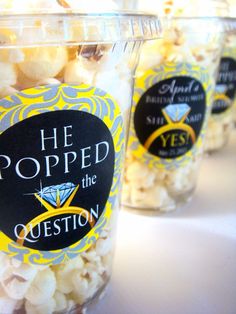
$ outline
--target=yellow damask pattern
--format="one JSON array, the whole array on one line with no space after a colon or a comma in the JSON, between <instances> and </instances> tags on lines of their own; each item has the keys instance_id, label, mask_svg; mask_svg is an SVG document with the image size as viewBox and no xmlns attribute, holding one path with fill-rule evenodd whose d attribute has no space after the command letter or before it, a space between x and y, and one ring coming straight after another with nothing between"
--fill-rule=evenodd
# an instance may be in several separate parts
<instances>
[{"instance_id":1,"label":"yellow damask pattern","mask_svg":"<svg viewBox=\"0 0 236 314\"><path fill-rule=\"evenodd\" d=\"M61 84L61 85L37 87L22 91L12 96L8 96L0 101L0 134L15 124L26 119L43 113L61 110L80 110L94 115L101 119L106 125L110 131L113 138L115 153L115 164L113 181L109 197L102 215L96 224L92 223L90 232L81 240L67 248L53 251L40 251L24 247L23 243L17 243L12 240L2 232L0 230L0 250L26 263L41 265L48 265L61 263L75 257L80 253L87 250L96 241L103 230L107 225L116 206L122 163L124 152L124 132L123 121L118 103L108 94L100 89L83 84L78 86L74 85ZM62 209L68 213L78 213L79 208L71 208L68 206ZM51 215L50 210L40 217L36 217L34 223L44 220L46 216Z\"/></svg>"}]
</instances>

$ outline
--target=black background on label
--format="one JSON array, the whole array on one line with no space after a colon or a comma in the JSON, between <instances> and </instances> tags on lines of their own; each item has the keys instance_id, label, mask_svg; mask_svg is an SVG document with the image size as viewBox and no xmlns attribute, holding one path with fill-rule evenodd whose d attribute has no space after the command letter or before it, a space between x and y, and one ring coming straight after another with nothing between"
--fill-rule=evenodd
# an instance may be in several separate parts
<instances>
[{"instance_id":1,"label":"black background on label","mask_svg":"<svg viewBox=\"0 0 236 314\"><path fill-rule=\"evenodd\" d=\"M184 76L175 77L158 82L144 93L137 104L134 116L134 127L138 138L141 144L144 145L149 136L155 131L167 124L167 122L161 110L170 104L187 103L191 107L191 111L188 117L201 113L203 118L200 121L192 123L184 123L190 125L194 129L197 139L202 129L204 120L206 107L206 97L205 92L200 82L192 77ZM163 97L159 92L161 87L166 84L170 84L176 79L176 85L181 86L188 86L189 82L194 81L196 85L194 86L199 86L199 92L191 93L181 93L181 98L182 97L194 95L203 95L203 100L193 101L195 102L179 101L178 98L180 94L176 94L172 102L168 101L162 101L162 103L147 103L146 98L147 96L154 97ZM148 151L153 155L163 158L168 158L173 159L187 153L193 146L191 139L188 144L182 145L177 148L170 147L168 144L164 149L159 137L152 144ZM165 124L159 125L146 125L146 116L152 116L158 118L163 118ZM184 131L174 130L166 133L165 135L173 133L179 134ZM171 97L171 93L169 92L164 96L167 97Z\"/></svg>"},{"instance_id":2,"label":"black background on label","mask_svg":"<svg viewBox=\"0 0 236 314\"><path fill-rule=\"evenodd\" d=\"M96 208L96 204L99 204L99 216L101 216L108 198L113 180L114 168L114 146L112 136L109 130L102 120L91 114L80 111L67 110L46 113L29 118L15 125L4 132L0 137L0 154L9 156L12 160L12 165L15 165L18 160L27 156L37 159L41 165L41 170L39 174L36 178L29 180L25 180L17 176L15 172L15 166L2 171L3 180L0 180L0 229L13 240L16 241L14 234L14 226L18 224L27 224L34 218L40 214L47 211L34 196L25 194L34 193L40 189L40 180L43 187L70 182L80 186L70 206L81 207L88 210ZM94 150L95 144L106 140L110 145L110 151L105 161L85 169L81 169L81 163L77 161L70 166L71 170L69 174L64 174L64 163L63 154L66 152L76 151L80 161L80 149L92 145L91 156L91 161L95 160L95 154ZM43 239L34 244L25 241L24 246L39 250L54 250L67 247L75 243L81 239L91 230L88 224L86 226L77 230ZM52 177L45 177L44 155L58 155L61 159L60 164L52 169ZM58 132L58 149L53 150L53 140L46 141L46 151L41 152L41 141L40 130L45 129L45 137L53 136L53 128L57 128ZM97 184L87 189L82 189L82 179L87 173L90 177L97 174ZM63 128L70 125L74 127L67 132L73 134L73 138L68 138L69 143L73 142L73 146L64 148L64 135ZM27 164L24 168L24 174L33 175L32 164ZM63 218L58 216L52 219ZM0 167L3 167L0 159Z\"/></svg>"},{"instance_id":3,"label":"black background on label","mask_svg":"<svg viewBox=\"0 0 236 314\"><path fill-rule=\"evenodd\" d=\"M225 95L232 101L234 100L236 92L236 80L232 81L233 82L228 81L224 82L226 81L219 79L217 82L217 84L225 84L229 87L232 85L231 88L228 88L228 89ZM228 57L225 57L221 59L220 71L223 72L224 72L222 69L222 64L224 63L228 64L229 71L231 71L236 72L236 60L233 59ZM225 102L223 102L224 106L220 106L220 108L217 104L218 101L215 101L213 104L212 114L220 114L226 111L230 106L230 104Z\"/></svg>"}]
</instances>

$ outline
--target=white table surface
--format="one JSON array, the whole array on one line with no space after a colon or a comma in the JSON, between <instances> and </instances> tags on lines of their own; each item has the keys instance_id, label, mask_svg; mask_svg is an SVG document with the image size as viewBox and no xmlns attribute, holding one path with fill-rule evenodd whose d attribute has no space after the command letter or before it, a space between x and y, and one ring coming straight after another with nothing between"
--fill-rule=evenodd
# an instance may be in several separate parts
<instances>
[{"instance_id":1,"label":"white table surface","mask_svg":"<svg viewBox=\"0 0 236 314\"><path fill-rule=\"evenodd\" d=\"M223 151L205 159L201 170L198 188L192 202L177 212L167 216L155 217L148 217L137 215L122 211L120 215L117 242L117 248L114 263L113 277L104 299L88 313L95 314L236 314L236 132L233 133L229 144Z\"/></svg>"}]
</instances>

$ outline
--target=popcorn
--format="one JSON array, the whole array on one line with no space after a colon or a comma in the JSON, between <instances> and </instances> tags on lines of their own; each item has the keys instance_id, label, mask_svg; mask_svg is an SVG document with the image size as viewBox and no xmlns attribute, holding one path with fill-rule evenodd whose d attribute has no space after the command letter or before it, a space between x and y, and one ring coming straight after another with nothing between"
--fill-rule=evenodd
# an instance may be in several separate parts
<instances>
[{"instance_id":1,"label":"popcorn","mask_svg":"<svg viewBox=\"0 0 236 314\"><path fill-rule=\"evenodd\" d=\"M12 31L6 28L2 29L0 29L0 43L4 45L10 44L14 44L16 41L16 34ZM4 53L9 51L4 49L0 52L0 56L5 55L3 56L7 56L7 53ZM19 49L15 50L18 51L18 50ZM6 61L5 59L4 61Z\"/></svg>"},{"instance_id":2,"label":"popcorn","mask_svg":"<svg viewBox=\"0 0 236 314\"><path fill-rule=\"evenodd\" d=\"M37 85L56 85L61 83L58 79L52 78L46 78L48 79L44 79L37 82Z\"/></svg>"},{"instance_id":3,"label":"popcorn","mask_svg":"<svg viewBox=\"0 0 236 314\"><path fill-rule=\"evenodd\" d=\"M0 288L0 309L2 313L6 314L10 314L14 313L14 311L17 307L18 300L13 299L7 295L1 287Z\"/></svg>"},{"instance_id":4,"label":"popcorn","mask_svg":"<svg viewBox=\"0 0 236 314\"><path fill-rule=\"evenodd\" d=\"M132 41L126 42L102 43L107 40L104 36L104 26L101 33L97 34L97 27L89 24L85 30L85 25L81 26L80 20L71 18L67 26L67 19L60 15L54 26L45 18L41 21L40 14L36 20L27 19L27 27L23 27L22 20L14 27L14 32L6 34L0 32L0 40L4 44L4 49L0 49L0 99L10 96L17 102L17 98L13 94L30 95L30 91L23 91L32 87L37 87L37 92L41 90L41 86L48 86L57 85L62 83L79 85L83 83L103 90L110 95L118 104L125 124L128 124L131 102L134 62L130 56L136 61L139 43L136 47ZM51 314L61 312L79 311L83 312L86 304L101 292L107 283L111 275L113 251L113 237L120 201L118 197L112 208L110 220L102 230L98 230L97 241L93 238L89 241L95 241L90 248L74 257L77 248L73 246L71 252L65 253L64 260L59 264L49 266L45 261L44 252L38 255L39 261L46 265L33 265L22 262L9 255L5 255L0 250L0 312L12 314L17 311L29 314ZM76 11L92 6L98 10L103 10L103 4L90 0L86 4L82 1L35 1L31 3L27 0L17 1L5 1L4 11L20 8L18 12L37 13L39 8L63 12L67 10ZM34 108L29 107L18 115L23 117L27 116L27 111L32 109L36 115L46 111L40 103L47 104L47 96L39 100L40 104L35 102ZM94 33L94 43L96 43L100 35L102 44L89 44ZM111 8L115 7L112 1L106 0L104 4ZM32 253L30 247L25 247L26 255ZM50 108L57 109L54 98ZM94 112L101 109L96 103L93 108ZM113 31L117 32L117 23ZM118 127L114 122L114 131ZM106 112L104 119L108 119ZM82 43L86 36L86 42ZM116 192L112 196L114 200ZM28 262L31 257L27 256ZM70 135L68 133L68 144ZM21 245L25 246L25 242Z\"/></svg>"},{"instance_id":5,"label":"popcorn","mask_svg":"<svg viewBox=\"0 0 236 314\"><path fill-rule=\"evenodd\" d=\"M174 199L175 195L187 193L194 189L199 167L200 157L197 162L190 163L185 167L181 167L175 170L155 169L151 169L146 165L135 159L132 161L126 161L126 168L125 179L122 196L122 201L124 205L132 206L145 209L152 209L154 208L161 211L170 211L175 209L176 204Z\"/></svg>"},{"instance_id":6,"label":"popcorn","mask_svg":"<svg viewBox=\"0 0 236 314\"><path fill-rule=\"evenodd\" d=\"M0 86L1 88L9 86L15 85L17 80L17 75L15 66L13 64L4 62L0 62L1 73L0 80Z\"/></svg>"},{"instance_id":7,"label":"popcorn","mask_svg":"<svg viewBox=\"0 0 236 314\"><path fill-rule=\"evenodd\" d=\"M168 209L174 207L174 202L168 194L168 192L166 188L161 185L156 184L153 188L148 191L147 196L147 208L152 207L153 207L153 204L155 204L156 208L165 208L166 211L170 210Z\"/></svg>"},{"instance_id":8,"label":"popcorn","mask_svg":"<svg viewBox=\"0 0 236 314\"><path fill-rule=\"evenodd\" d=\"M75 258L61 264L52 266L30 266L4 254L0 253L0 308L12 313L17 309L24 310L28 314L50 314L60 311L69 311L85 304L105 285L111 274L112 252L112 236L111 229L116 220L116 208L113 208L113 214L108 227L102 231L101 236L92 247ZM38 48L22 48L24 60L16 60L12 63L0 63L0 67L4 70L0 79L0 98L13 95L20 90L43 85L56 85L64 82L70 84L80 84L84 83L101 88L112 95L121 106L122 116L128 122L129 110L131 103L131 85L132 77L130 69L123 69L121 63L116 62L116 58L112 54L111 48L108 44L107 47L101 47L101 52L92 52L85 49L77 48L42 47ZM111 65L111 72L106 71ZM120 206L117 201L116 207Z\"/></svg>"},{"instance_id":9,"label":"popcorn","mask_svg":"<svg viewBox=\"0 0 236 314\"><path fill-rule=\"evenodd\" d=\"M75 299L78 304L83 304L84 300L85 299L86 299L89 292L88 285L88 280L82 277L82 279L79 273L75 273L72 280L73 280L73 298Z\"/></svg>"},{"instance_id":10,"label":"popcorn","mask_svg":"<svg viewBox=\"0 0 236 314\"><path fill-rule=\"evenodd\" d=\"M219 115L219 117L214 117L216 116L212 114L209 121L206 137L205 151L209 152L213 152L218 150L225 146L226 145L232 130L233 130L233 115L232 108L227 111L223 115Z\"/></svg>"},{"instance_id":11,"label":"popcorn","mask_svg":"<svg viewBox=\"0 0 236 314\"><path fill-rule=\"evenodd\" d=\"M120 57L121 53L116 46L115 50L111 53L109 45L108 47L100 45L88 45L82 47L78 49L79 54L76 59L68 63L65 70L65 82L69 83L78 82L89 84L95 83L94 85L101 88L107 90L105 91L110 92L111 88L108 87L113 83L108 79L111 78L113 79L119 76L119 71L115 68L121 58ZM112 88L113 93L116 91Z\"/></svg>"},{"instance_id":12,"label":"popcorn","mask_svg":"<svg viewBox=\"0 0 236 314\"><path fill-rule=\"evenodd\" d=\"M187 202L195 189L198 171L203 153L203 141L210 109L214 83L219 63L222 43L224 38L223 27L217 22L209 21L204 17L227 13L227 6L220 1L216 6L212 1L176 0L155 2L147 0L148 1L138 1L138 9L147 11L156 12L163 17L163 35L161 39L150 42L144 44L136 74L133 115L131 122L131 130L125 169L122 203L127 207L145 210L168 212L175 209L182 202ZM196 95L206 98L206 107L204 112L198 113L202 118L201 132L192 142L191 148L184 146L178 138L179 130L175 132L175 123L179 123L181 128L181 121L176 118L181 111L187 108L184 125L187 117L194 116L194 105L200 108L201 104L191 102L190 98L194 95L193 89L187 96L184 91L190 77L201 82L204 93ZM160 135L165 135L165 141L170 138L169 142L164 145ZM155 122L148 122L149 114L152 118ZM182 84L176 80L183 76ZM201 77L195 74L201 72L205 73ZM174 112L172 108L177 108L177 104L179 109ZM207 81L203 81L205 76L209 77ZM166 80L166 85L159 85ZM153 104L162 109L155 109ZM196 127L190 123L192 130ZM178 87L183 92L177 92ZM186 66L184 71L179 70ZM187 134L192 133L185 130Z\"/></svg>"},{"instance_id":13,"label":"popcorn","mask_svg":"<svg viewBox=\"0 0 236 314\"><path fill-rule=\"evenodd\" d=\"M36 306L31 304L30 302L26 301L25 305L26 313L27 314L49 314L54 313L54 312L56 308L56 303L54 299L52 298L53 299L49 299L44 303Z\"/></svg>"},{"instance_id":14,"label":"popcorn","mask_svg":"<svg viewBox=\"0 0 236 314\"><path fill-rule=\"evenodd\" d=\"M14 266L13 265L12 274L18 277L22 278L22 280L28 281L32 282L33 281L35 277L37 272L37 268L30 265L25 264L21 263L22 264L18 265L14 268ZM12 260L13 263L16 264L15 260Z\"/></svg>"},{"instance_id":15,"label":"popcorn","mask_svg":"<svg viewBox=\"0 0 236 314\"><path fill-rule=\"evenodd\" d=\"M93 80L95 75L95 72L84 68L82 64L81 64L79 60L75 60L68 63L65 69L64 79L65 83L75 84L93 84Z\"/></svg>"},{"instance_id":16,"label":"popcorn","mask_svg":"<svg viewBox=\"0 0 236 314\"><path fill-rule=\"evenodd\" d=\"M140 62L137 70L138 76L142 75L147 69L154 68L161 64L170 62L177 63L187 62L191 64L196 64L203 67L209 67L210 74L215 76L217 68L214 64L219 58L219 49L218 42L220 35L213 37L207 39L205 44L203 46L204 39L200 33L199 35L197 29L194 29L193 33L189 33L185 28L186 26L180 24L177 20L173 22L173 27L164 29L163 38L152 42L148 42L144 44L143 51L140 58Z\"/></svg>"},{"instance_id":17,"label":"popcorn","mask_svg":"<svg viewBox=\"0 0 236 314\"><path fill-rule=\"evenodd\" d=\"M122 111L125 112L124 116L129 116L129 113L128 113L124 111L129 110L130 106L129 107L131 96L132 98L132 90L130 84L130 80L126 80L128 76L129 79L130 77L128 73L126 78L118 74L116 70L112 70L114 71L104 71L97 74L94 81L94 85L104 90L105 90L110 94L112 93L113 97L118 101L119 101ZM114 90L113 91L114 86L115 85L118 87ZM122 91L126 91L125 93Z\"/></svg>"},{"instance_id":18,"label":"popcorn","mask_svg":"<svg viewBox=\"0 0 236 314\"><path fill-rule=\"evenodd\" d=\"M34 81L41 80L45 79L49 77L53 78L63 69L67 62L68 58L67 52L66 48L62 47L38 47L36 48L28 48L23 50L24 52L25 58L24 62L20 63L19 67L23 74L29 79ZM8 85L13 85L12 83Z\"/></svg>"},{"instance_id":19,"label":"popcorn","mask_svg":"<svg viewBox=\"0 0 236 314\"><path fill-rule=\"evenodd\" d=\"M141 206L143 203L147 196L147 191L145 191L142 189L132 189L132 186L131 189L130 201L129 201L132 205L133 206ZM123 200L123 203L126 204L126 200ZM144 203L144 207L148 204ZM126 186L124 184L124 190Z\"/></svg>"},{"instance_id":20,"label":"popcorn","mask_svg":"<svg viewBox=\"0 0 236 314\"><path fill-rule=\"evenodd\" d=\"M104 256L108 254L111 250L112 248L112 244L111 239L101 239L103 238L99 239L96 243L96 251L99 256Z\"/></svg>"},{"instance_id":21,"label":"popcorn","mask_svg":"<svg viewBox=\"0 0 236 314\"><path fill-rule=\"evenodd\" d=\"M12 259L11 261L10 259L10 264L11 266L17 268L21 268L19 267L23 264L22 263L21 261L16 259Z\"/></svg>"},{"instance_id":22,"label":"popcorn","mask_svg":"<svg viewBox=\"0 0 236 314\"><path fill-rule=\"evenodd\" d=\"M5 277L6 279L6 272L8 272L10 261L7 256L7 255L2 253L1 255L0 253L0 281L2 281Z\"/></svg>"},{"instance_id":23,"label":"popcorn","mask_svg":"<svg viewBox=\"0 0 236 314\"><path fill-rule=\"evenodd\" d=\"M14 63L16 64L24 61L24 54L22 50L20 49L5 49L1 51L0 52L0 60L1 62ZM0 40L1 42L1 38Z\"/></svg>"},{"instance_id":24,"label":"popcorn","mask_svg":"<svg viewBox=\"0 0 236 314\"><path fill-rule=\"evenodd\" d=\"M77 52L78 56L77 55L77 60L81 63L81 67L82 67L88 70L97 70L95 71L102 70L100 69L106 70L107 67L112 68L112 66L115 61L119 55L115 54L113 56L113 54L109 56L110 47L109 46L99 45L86 45L81 47L80 47Z\"/></svg>"},{"instance_id":25,"label":"popcorn","mask_svg":"<svg viewBox=\"0 0 236 314\"><path fill-rule=\"evenodd\" d=\"M37 80L35 81L29 78L17 67L17 82L15 86L18 90L22 90L34 87L39 85Z\"/></svg>"},{"instance_id":26,"label":"popcorn","mask_svg":"<svg viewBox=\"0 0 236 314\"><path fill-rule=\"evenodd\" d=\"M26 293L28 290L30 286L31 282L29 281L24 280L22 277L20 277L13 275L8 279L2 282L2 285L5 292L9 297L16 300L20 300L24 298Z\"/></svg>"},{"instance_id":27,"label":"popcorn","mask_svg":"<svg viewBox=\"0 0 236 314\"><path fill-rule=\"evenodd\" d=\"M93 271L89 273L88 286L89 291L88 295L91 299L96 292L97 291L103 286L103 278L95 271Z\"/></svg>"},{"instance_id":28,"label":"popcorn","mask_svg":"<svg viewBox=\"0 0 236 314\"><path fill-rule=\"evenodd\" d=\"M152 0L138 0L138 9L144 11L152 11L158 12L159 16L176 17L205 17L226 16L228 12L228 9L225 1L217 0L216 2L212 1L198 0L197 2L194 0L161 0L153 4ZM233 1L235 0L230 0Z\"/></svg>"},{"instance_id":29,"label":"popcorn","mask_svg":"<svg viewBox=\"0 0 236 314\"><path fill-rule=\"evenodd\" d=\"M18 261L0 252L1 277L0 275L0 295L0 308L2 312L12 314L16 309L24 307L27 313L32 314L51 314L58 311L70 310L78 304L82 305L88 300L105 284L111 273L111 262L112 264L111 254L112 248L110 230L108 233L104 232L102 236L88 251L65 263L49 267L47 266L31 266Z\"/></svg>"},{"instance_id":30,"label":"popcorn","mask_svg":"<svg viewBox=\"0 0 236 314\"><path fill-rule=\"evenodd\" d=\"M60 265L54 268L57 281L57 289L59 292L68 294L68 293L72 292L73 288L73 284L72 282L74 269L83 269L84 262L80 255L77 258L73 259L67 263L65 264Z\"/></svg>"},{"instance_id":31,"label":"popcorn","mask_svg":"<svg viewBox=\"0 0 236 314\"><path fill-rule=\"evenodd\" d=\"M159 48L162 49L162 46L160 46L158 41L153 41L145 43L143 48L142 53L140 57L139 64L139 71L145 71L145 69L152 68L160 64L163 60L163 56L159 53L158 52Z\"/></svg>"},{"instance_id":32,"label":"popcorn","mask_svg":"<svg viewBox=\"0 0 236 314\"><path fill-rule=\"evenodd\" d=\"M62 311L66 309L67 309L67 302L68 304L67 300L66 295L58 291L56 291L54 295L55 305L55 311L57 312Z\"/></svg>"},{"instance_id":33,"label":"popcorn","mask_svg":"<svg viewBox=\"0 0 236 314\"><path fill-rule=\"evenodd\" d=\"M49 269L45 269L47 270L39 271L37 274L26 294L25 298L32 304L36 305L40 305L52 298L55 292L56 288L56 279L54 273Z\"/></svg>"},{"instance_id":34,"label":"popcorn","mask_svg":"<svg viewBox=\"0 0 236 314\"><path fill-rule=\"evenodd\" d=\"M166 178L166 183L169 188L170 194L173 193L180 193L183 191L187 191L193 189L196 181L196 175L198 171L199 167L199 164L201 160L201 156L198 156L197 161L198 162L193 162L189 163L185 166L179 168L168 172L168 176Z\"/></svg>"}]
</instances>

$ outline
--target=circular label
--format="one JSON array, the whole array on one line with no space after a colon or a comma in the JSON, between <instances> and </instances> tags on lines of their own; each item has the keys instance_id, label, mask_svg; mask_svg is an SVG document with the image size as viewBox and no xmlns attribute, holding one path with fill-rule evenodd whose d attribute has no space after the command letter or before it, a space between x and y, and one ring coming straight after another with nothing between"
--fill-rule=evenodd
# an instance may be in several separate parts
<instances>
[{"instance_id":1,"label":"circular label","mask_svg":"<svg viewBox=\"0 0 236 314\"><path fill-rule=\"evenodd\" d=\"M57 264L66 259L76 257L78 253L88 249L99 236L109 219L117 197L122 156L124 148L124 142L123 123L118 106L113 99L102 90L83 85L79 86L69 86L64 84L59 86L34 88L6 98L0 101L1 119L0 152L0 249L5 252L25 262L36 264Z\"/></svg>"},{"instance_id":2,"label":"circular label","mask_svg":"<svg viewBox=\"0 0 236 314\"><path fill-rule=\"evenodd\" d=\"M128 147L131 154L141 162L145 164L150 168L159 168L171 170L176 169L187 164L192 161L195 156L203 151L203 140L205 135L207 124L206 116L210 113L214 88L214 82L208 70L193 64L185 63L163 63L157 67L147 70L143 75L136 78L133 101L131 124Z\"/></svg>"},{"instance_id":3,"label":"circular label","mask_svg":"<svg viewBox=\"0 0 236 314\"><path fill-rule=\"evenodd\" d=\"M230 57L223 57L221 60L217 83L215 91L215 93L212 111L213 114L221 114L228 110L230 108L235 97L236 91L236 60Z\"/></svg>"},{"instance_id":4,"label":"circular label","mask_svg":"<svg viewBox=\"0 0 236 314\"><path fill-rule=\"evenodd\" d=\"M91 114L80 111L63 110L43 114L29 118L18 123L4 132L0 137L0 227L1 231L14 241L26 247L38 250L47 251L61 249L69 246L84 238L97 222L104 210L111 188L114 171L114 148L112 136L109 130L102 120ZM5 219L8 215L12 219Z\"/></svg>"},{"instance_id":5,"label":"circular label","mask_svg":"<svg viewBox=\"0 0 236 314\"><path fill-rule=\"evenodd\" d=\"M160 81L146 91L140 99L136 107L134 115L134 127L138 138L140 142L149 153L157 157L171 159L182 156L192 149L198 138L202 128L205 116L206 106L206 94L200 81L188 76L176 76L171 78Z\"/></svg>"}]
</instances>

